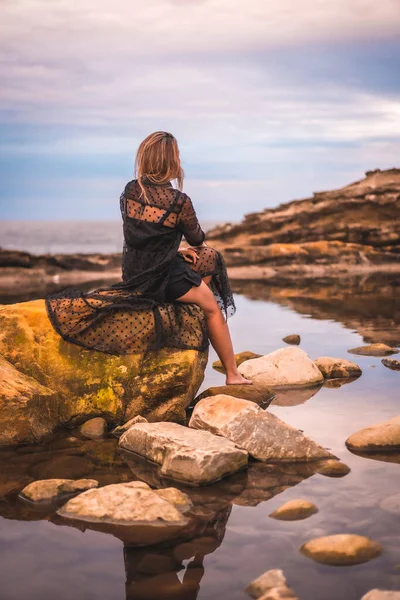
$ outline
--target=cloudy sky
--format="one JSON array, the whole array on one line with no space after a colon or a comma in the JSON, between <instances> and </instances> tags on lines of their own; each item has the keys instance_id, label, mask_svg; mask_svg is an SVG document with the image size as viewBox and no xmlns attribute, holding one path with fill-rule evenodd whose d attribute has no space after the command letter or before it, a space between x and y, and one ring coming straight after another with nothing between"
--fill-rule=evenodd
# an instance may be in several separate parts
<instances>
[{"instance_id":1,"label":"cloudy sky","mask_svg":"<svg viewBox=\"0 0 400 600\"><path fill-rule=\"evenodd\" d=\"M133 160L139 142L152 131L171 131L178 139L186 175L185 190L191 196L201 219L238 220L246 213L358 180L367 169L400 166L400 0L253 0L90 0L0 0L0 126L1 130L0 179L0 218L5 219L118 219L118 197L125 183L133 177Z\"/></svg>"}]
</instances>

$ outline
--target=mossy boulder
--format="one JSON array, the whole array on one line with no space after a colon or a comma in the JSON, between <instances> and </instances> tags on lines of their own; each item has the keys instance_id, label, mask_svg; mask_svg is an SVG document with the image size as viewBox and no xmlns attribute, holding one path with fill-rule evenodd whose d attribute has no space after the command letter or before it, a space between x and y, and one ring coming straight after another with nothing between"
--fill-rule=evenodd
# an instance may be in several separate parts
<instances>
[{"instance_id":1,"label":"mossy boulder","mask_svg":"<svg viewBox=\"0 0 400 600\"><path fill-rule=\"evenodd\" d=\"M92 417L101 416L109 423L117 425L140 414L150 421L182 421L185 417L185 410L193 399L204 378L204 371L208 356L206 351L164 349L159 351L116 356L85 349L63 340L52 326L48 318L43 299L0 307L0 381L5 382L0 387L0 445L35 442L61 425L77 425Z\"/></svg>"}]
</instances>

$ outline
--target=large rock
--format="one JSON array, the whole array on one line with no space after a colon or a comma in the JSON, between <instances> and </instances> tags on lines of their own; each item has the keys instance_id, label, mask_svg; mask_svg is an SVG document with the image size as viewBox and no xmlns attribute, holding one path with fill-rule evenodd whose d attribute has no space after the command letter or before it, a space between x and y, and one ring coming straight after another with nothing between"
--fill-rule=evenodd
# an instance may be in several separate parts
<instances>
[{"instance_id":1,"label":"large rock","mask_svg":"<svg viewBox=\"0 0 400 600\"><path fill-rule=\"evenodd\" d=\"M287 424L274 415L263 410L255 404L246 400L224 395L218 395L201 400L195 407L189 424L191 428L204 430L226 438L238 446L245 449L255 459L263 461L305 461L326 458L334 458L332 454L307 437L303 433Z\"/></svg>"},{"instance_id":2,"label":"large rock","mask_svg":"<svg viewBox=\"0 0 400 600\"><path fill-rule=\"evenodd\" d=\"M186 514L192 507L191 501L185 494L174 488L168 488L161 490L153 490L144 482L128 482L108 485L97 489L92 489L82 493L70 500L58 510L58 515L66 519L106 525L121 526L128 528L131 542L140 545L148 543L158 543L175 536L182 532L189 523L190 519Z\"/></svg>"},{"instance_id":3,"label":"large rock","mask_svg":"<svg viewBox=\"0 0 400 600\"><path fill-rule=\"evenodd\" d=\"M316 561L321 563L340 566L360 564L366 562L379 555L382 551L381 545L366 537L352 534L339 534L314 539L304 544L300 549L303 554Z\"/></svg>"},{"instance_id":4,"label":"large rock","mask_svg":"<svg viewBox=\"0 0 400 600\"><path fill-rule=\"evenodd\" d=\"M26 498L33 502L46 501L50 501L62 496L72 494L77 494L90 489L98 487L98 481L90 479L82 479L78 480L66 479L50 479L46 480L41 480L32 482L23 489L21 493L22 497Z\"/></svg>"},{"instance_id":5,"label":"large rock","mask_svg":"<svg viewBox=\"0 0 400 600\"><path fill-rule=\"evenodd\" d=\"M351 450L363 452L382 452L396 450L400 450L400 415L393 418L362 429L350 436L346 441L347 447Z\"/></svg>"},{"instance_id":6,"label":"large rock","mask_svg":"<svg viewBox=\"0 0 400 600\"><path fill-rule=\"evenodd\" d=\"M18 304L0 307L0 378L3 383L0 389L0 445L34 442L51 432L60 424L78 424L92 417L101 416L109 422L124 422L140 414L152 421L164 420L181 421L185 418L185 410L193 399L204 377L204 371L207 361L207 352L202 353L194 350L176 350L166 349L155 352L114 356L82 348L74 344L66 342L56 333L48 319L43 299Z\"/></svg>"},{"instance_id":7,"label":"large rock","mask_svg":"<svg viewBox=\"0 0 400 600\"><path fill-rule=\"evenodd\" d=\"M314 361L321 372L326 379L339 378L344 378L360 376L362 372L360 367L356 364L345 359L328 357L320 357Z\"/></svg>"},{"instance_id":8,"label":"large rock","mask_svg":"<svg viewBox=\"0 0 400 600\"><path fill-rule=\"evenodd\" d=\"M241 374L247 378L251 379L256 385L271 386L284 386L313 385L323 382L323 376L318 368L314 363L302 349L295 347L288 346L277 350L263 357L246 361L240 365L238 369Z\"/></svg>"},{"instance_id":9,"label":"large rock","mask_svg":"<svg viewBox=\"0 0 400 600\"><path fill-rule=\"evenodd\" d=\"M204 431L195 431L174 423L137 423L121 436L119 444L121 448L131 451L149 460L161 465L160 475L169 477L195 485L207 484L218 480L227 475L235 472L247 465L248 453L236 447L232 442Z\"/></svg>"}]
</instances>

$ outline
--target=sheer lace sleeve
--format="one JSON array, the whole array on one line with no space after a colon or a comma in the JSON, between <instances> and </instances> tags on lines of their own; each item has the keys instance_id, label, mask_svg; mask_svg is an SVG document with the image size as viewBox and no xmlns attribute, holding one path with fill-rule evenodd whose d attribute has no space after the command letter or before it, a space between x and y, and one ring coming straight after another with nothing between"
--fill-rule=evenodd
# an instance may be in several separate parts
<instances>
[{"instance_id":1,"label":"sheer lace sleeve","mask_svg":"<svg viewBox=\"0 0 400 600\"><path fill-rule=\"evenodd\" d=\"M126 211L125 202L126 204L125 190L120 196L120 209L123 222L125 219Z\"/></svg>"},{"instance_id":2,"label":"sheer lace sleeve","mask_svg":"<svg viewBox=\"0 0 400 600\"><path fill-rule=\"evenodd\" d=\"M184 235L187 242L192 246L198 246L202 244L205 238L205 234L202 229L198 221L197 216L190 197L184 194L184 199L179 216L178 227Z\"/></svg>"}]
</instances>

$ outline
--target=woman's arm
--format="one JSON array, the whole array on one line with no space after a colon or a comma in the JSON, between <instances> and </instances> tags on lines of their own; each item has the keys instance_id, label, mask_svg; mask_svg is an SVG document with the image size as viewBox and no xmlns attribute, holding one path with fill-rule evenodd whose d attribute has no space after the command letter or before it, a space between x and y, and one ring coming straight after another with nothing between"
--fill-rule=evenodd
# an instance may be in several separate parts
<instances>
[{"instance_id":1,"label":"woman's arm","mask_svg":"<svg viewBox=\"0 0 400 600\"><path fill-rule=\"evenodd\" d=\"M185 198L180 212L177 225L179 230L183 233L188 244L192 246L198 246L205 245L205 234L200 225L194 208L192 203L190 197L185 194Z\"/></svg>"}]
</instances>

